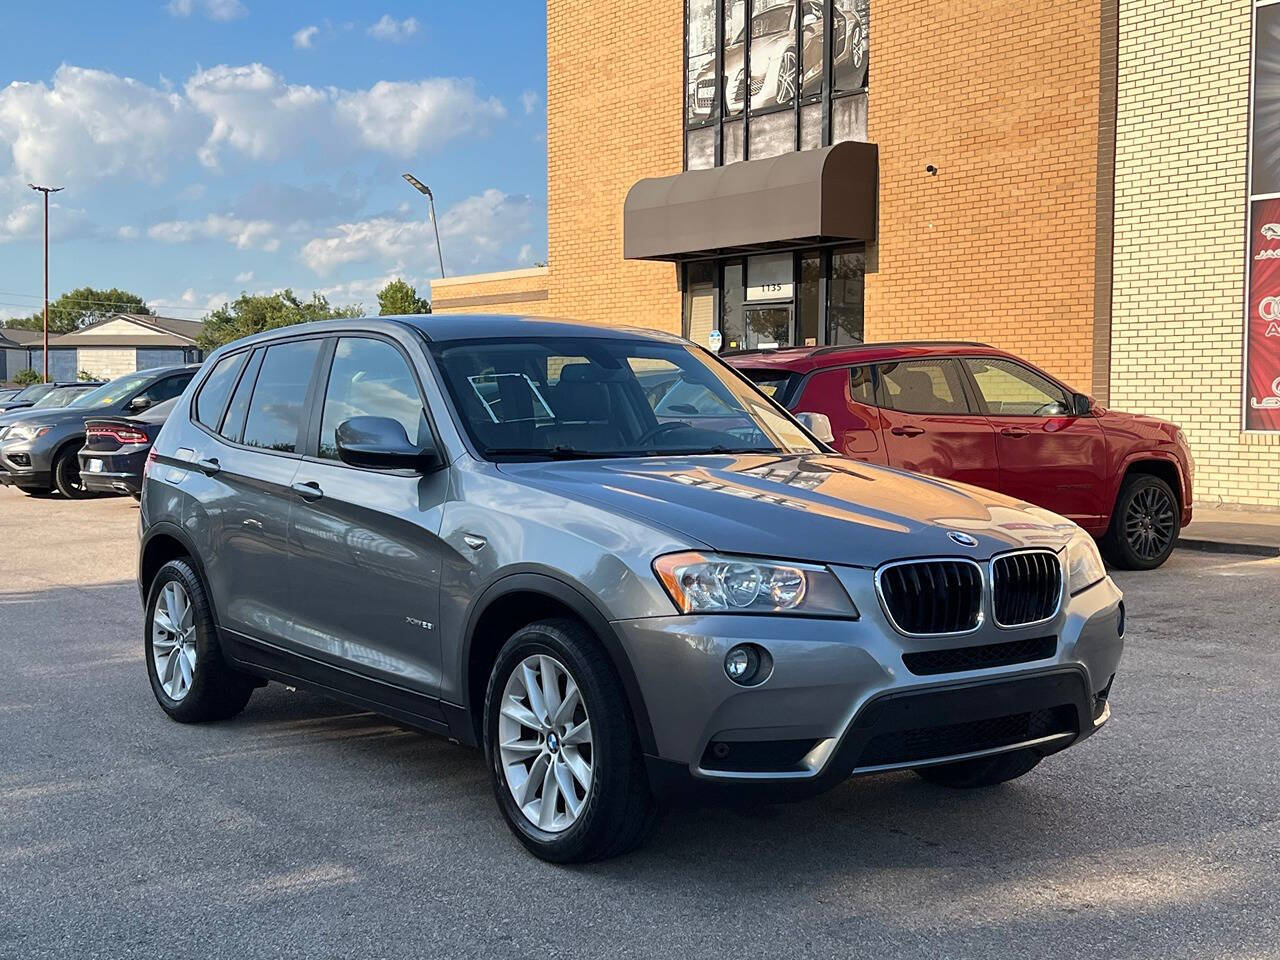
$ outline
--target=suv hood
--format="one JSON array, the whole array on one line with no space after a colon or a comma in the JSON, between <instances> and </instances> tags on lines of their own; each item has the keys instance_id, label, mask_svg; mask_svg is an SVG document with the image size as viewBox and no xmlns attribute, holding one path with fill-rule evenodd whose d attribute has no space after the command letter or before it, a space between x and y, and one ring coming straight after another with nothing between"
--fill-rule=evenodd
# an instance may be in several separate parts
<instances>
[{"instance_id":1,"label":"suv hood","mask_svg":"<svg viewBox=\"0 0 1280 960\"><path fill-rule=\"evenodd\" d=\"M887 561L918 556L965 556L980 560L1002 551L1027 546L1063 547L1076 527L1071 521L1031 505L978 488L827 455L769 455L753 454L500 464L499 471L523 483L572 500L588 502L654 524L716 551L872 568ZM948 537L948 531L967 533L978 541L976 548L959 545Z\"/></svg>"},{"instance_id":2,"label":"suv hood","mask_svg":"<svg viewBox=\"0 0 1280 960\"><path fill-rule=\"evenodd\" d=\"M22 422L36 422L56 426L74 422L82 422L95 415L102 416L111 414L110 408L94 410L71 408L54 408L36 409L25 408L0 417L0 425Z\"/></svg>"}]
</instances>

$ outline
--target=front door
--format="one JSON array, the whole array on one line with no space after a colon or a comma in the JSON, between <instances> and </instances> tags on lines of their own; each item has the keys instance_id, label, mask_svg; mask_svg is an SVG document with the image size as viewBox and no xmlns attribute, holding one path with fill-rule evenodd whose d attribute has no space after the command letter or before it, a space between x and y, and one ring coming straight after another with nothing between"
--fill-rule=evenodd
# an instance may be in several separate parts
<instances>
[{"instance_id":1,"label":"front door","mask_svg":"<svg viewBox=\"0 0 1280 960\"><path fill-rule=\"evenodd\" d=\"M433 697L439 694L439 584L444 546L438 537L448 485L448 471L369 470L346 465L338 457L335 439L338 424L357 416L389 417L402 423L408 437L425 446L432 438L422 397L408 358L393 341L366 335L337 338L328 374L317 394L317 409L297 475L290 525L291 564L298 603L293 641L323 661ZM443 717L435 703L423 701L415 709Z\"/></svg>"},{"instance_id":2,"label":"front door","mask_svg":"<svg viewBox=\"0 0 1280 960\"><path fill-rule=\"evenodd\" d=\"M969 397L959 361L949 358L921 358L879 365L879 396L883 426L882 433L889 465L992 489L996 488L999 481L995 431L986 418L976 411Z\"/></svg>"},{"instance_id":3,"label":"front door","mask_svg":"<svg viewBox=\"0 0 1280 960\"><path fill-rule=\"evenodd\" d=\"M1062 387L1027 366L1009 359L980 357L962 360L970 375L987 418L995 431L999 460L999 491L1044 507L1089 528L1096 528L1109 513L1111 506L1103 501L1108 463L1105 436L1095 417L1074 415L1072 398Z\"/></svg>"}]
</instances>

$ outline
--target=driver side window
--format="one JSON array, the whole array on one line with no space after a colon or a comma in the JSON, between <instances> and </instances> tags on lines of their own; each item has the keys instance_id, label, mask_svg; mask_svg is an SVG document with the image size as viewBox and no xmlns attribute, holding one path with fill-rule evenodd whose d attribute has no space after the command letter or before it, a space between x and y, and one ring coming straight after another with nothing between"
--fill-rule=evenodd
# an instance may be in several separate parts
<instances>
[{"instance_id":1,"label":"driver side window","mask_svg":"<svg viewBox=\"0 0 1280 960\"><path fill-rule=\"evenodd\" d=\"M973 376L989 414L997 416L1065 416L1071 411L1065 392L1051 381L1026 367L1012 361L996 358L966 358L964 362Z\"/></svg>"}]
</instances>

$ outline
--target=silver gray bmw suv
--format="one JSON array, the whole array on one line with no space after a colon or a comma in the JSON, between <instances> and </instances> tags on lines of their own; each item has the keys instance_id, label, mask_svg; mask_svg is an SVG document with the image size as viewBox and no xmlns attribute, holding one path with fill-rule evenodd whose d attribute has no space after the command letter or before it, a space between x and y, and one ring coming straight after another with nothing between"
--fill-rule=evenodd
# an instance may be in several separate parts
<instances>
[{"instance_id":1,"label":"silver gray bmw suv","mask_svg":"<svg viewBox=\"0 0 1280 960\"><path fill-rule=\"evenodd\" d=\"M835 785L851 775L910 767L934 783L965 788L1006 782L1095 732L1109 717L1108 695L1121 653L1125 609L1090 537L1064 518L991 492L843 459L718 358L674 336L558 321L467 315L338 320L274 330L219 349L182 396L152 449L142 496L139 583L145 606L145 658L152 689L163 710L179 722L222 720L242 711L253 690L272 680L308 687L484 750L498 804L515 835L538 856L561 863L612 856L638 845L653 822L659 799L688 789L799 794Z\"/></svg>"}]
</instances>

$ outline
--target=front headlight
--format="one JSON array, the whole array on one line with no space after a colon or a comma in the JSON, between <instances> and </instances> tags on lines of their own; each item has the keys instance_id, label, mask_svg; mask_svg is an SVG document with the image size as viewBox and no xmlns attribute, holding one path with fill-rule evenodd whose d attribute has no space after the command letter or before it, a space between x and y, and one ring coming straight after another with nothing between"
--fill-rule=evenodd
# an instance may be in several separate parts
<instances>
[{"instance_id":1,"label":"front headlight","mask_svg":"<svg viewBox=\"0 0 1280 960\"><path fill-rule=\"evenodd\" d=\"M1067 544L1067 581L1070 593L1074 595L1104 579L1107 574L1097 545L1092 537L1082 529L1078 529Z\"/></svg>"},{"instance_id":2,"label":"front headlight","mask_svg":"<svg viewBox=\"0 0 1280 960\"><path fill-rule=\"evenodd\" d=\"M799 614L803 616L857 618L858 612L836 576L824 566L694 552L661 556L654 561L654 570L679 611L685 613Z\"/></svg>"},{"instance_id":3,"label":"front headlight","mask_svg":"<svg viewBox=\"0 0 1280 960\"><path fill-rule=\"evenodd\" d=\"M4 439L9 440L16 440L31 441L51 431L52 427L48 425L19 424L11 427Z\"/></svg>"}]
</instances>

